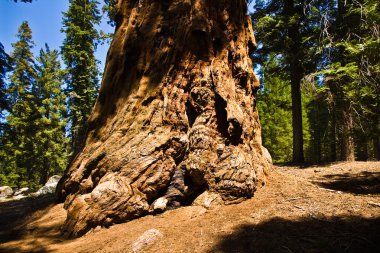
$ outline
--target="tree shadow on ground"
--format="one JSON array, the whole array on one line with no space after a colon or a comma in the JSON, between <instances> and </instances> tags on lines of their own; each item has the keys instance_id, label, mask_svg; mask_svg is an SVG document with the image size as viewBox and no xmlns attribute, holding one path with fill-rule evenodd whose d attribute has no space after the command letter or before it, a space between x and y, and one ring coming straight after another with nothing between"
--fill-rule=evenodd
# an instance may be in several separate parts
<instances>
[{"instance_id":1,"label":"tree shadow on ground","mask_svg":"<svg viewBox=\"0 0 380 253\"><path fill-rule=\"evenodd\" d=\"M4 243L16 241L29 233L33 232L34 229L28 229L26 225L30 220L33 214L39 211L39 216L42 216L49 211L48 207L54 203L54 195L45 195L47 196L38 197L0 203L0 252L4 253L11 252L48 252L46 248L36 240L31 242L27 250L23 250L22 245L16 245L4 247ZM45 227L38 233L45 234L44 238L51 240L55 240L55 237L47 232L53 229L53 227Z\"/></svg>"},{"instance_id":2,"label":"tree shadow on ground","mask_svg":"<svg viewBox=\"0 0 380 253\"><path fill-rule=\"evenodd\" d=\"M41 197L33 198L28 198L24 199L5 202L0 203L0 233L3 232L9 228L13 228L19 225L25 221L25 219L38 210L42 210L54 203L54 195L46 195ZM0 244L3 240L3 237L0 238Z\"/></svg>"},{"instance_id":3,"label":"tree shadow on ground","mask_svg":"<svg viewBox=\"0 0 380 253\"><path fill-rule=\"evenodd\" d=\"M45 248L42 244L41 244L36 241L34 241L29 243L29 249L26 250L21 247L22 246L17 246L5 247L0 244L0 252L5 253L43 253L52 252Z\"/></svg>"},{"instance_id":4,"label":"tree shadow on ground","mask_svg":"<svg viewBox=\"0 0 380 253\"><path fill-rule=\"evenodd\" d=\"M372 194L380 194L380 172L364 172L357 174L352 174L350 173L333 175L335 174L325 175L319 178L314 183L324 188L340 191L363 195Z\"/></svg>"},{"instance_id":5,"label":"tree shadow on ground","mask_svg":"<svg viewBox=\"0 0 380 253\"><path fill-rule=\"evenodd\" d=\"M367 219L360 217L333 217L328 219L309 218L296 221L279 218L274 218L256 225L243 225L237 228L232 234L223 236L220 241L210 252L237 253L251 253L302 252L329 252L333 253L343 252L348 253L359 252L363 253L370 252L380 252L380 217L371 219Z\"/></svg>"}]
</instances>

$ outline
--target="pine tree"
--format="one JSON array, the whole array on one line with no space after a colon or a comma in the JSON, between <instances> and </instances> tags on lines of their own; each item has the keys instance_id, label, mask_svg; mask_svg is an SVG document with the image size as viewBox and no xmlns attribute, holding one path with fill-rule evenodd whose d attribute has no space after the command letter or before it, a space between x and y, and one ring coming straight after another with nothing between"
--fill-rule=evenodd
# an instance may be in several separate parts
<instances>
[{"instance_id":1,"label":"pine tree","mask_svg":"<svg viewBox=\"0 0 380 253\"><path fill-rule=\"evenodd\" d=\"M330 48L329 63L322 72L327 81L326 85L332 94L337 121L337 135L339 135L339 144L341 151L340 160L355 160L354 139L355 141L356 151L360 159L366 159L369 155L368 142L371 138L373 142L373 156L378 158L379 142L379 102L380 90L378 85L379 81L379 56L380 44L378 39L380 18L379 11L379 2L370 0L362 1L345 1L337 0L333 8L331 8L330 23L335 24L330 29L328 39L330 43L324 43L326 48Z\"/></svg>"},{"instance_id":2,"label":"pine tree","mask_svg":"<svg viewBox=\"0 0 380 253\"><path fill-rule=\"evenodd\" d=\"M4 111L9 110L6 89L6 85L5 78L7 73L10 69L11 65L9 56L5 53L3 45L0 42L0 185L3 180L1 179L5 176L3 170L4 170L6 153L5 152L5 141L6 141L5 137L6 133L7 125L4 118L5 118Z\"/></svg>"},{"instance_id":3,"label":"pine tree","mask_svg":"<svg viewBox=\"0 0 380 253\"><path fill-rule=\"evenodd\" d=\"M72 142L72 151L74 156L82 146L85 138L87 126L87 121L95 101L99 85L97 63L94 54L99 35L95 27L96 24L99 24L101 17L98 8L98 2L95 0L70 0L70 5L68 10L64 15L62 32L66 32L66 37L63 43L62 50L63 60L67 66L67 70L69 75L67 83L70 126Z\"/></svg>"},{"instance_id":4,"label":"pine tree","mask_svg":"<svg viewBox=\"0 0 380 253\"><path fill-rule=\"evenodd\" d=\"M287 72L291 84L292 104L293 147L293 162L304 162L303 145L302 114L301 83L302 79L306 73L315 68L315 63L309 59L312 52L314 25L308 20L313 14L316 11L308 5L308 2L292 0L272 1L263 0L254 2L256 11L252 16L256 24L255 28L261 41L262 45L256 53L257 64L265 65L268 60L268 54L275 54L281 62L280 67Z\"/></svg>"},{"instance_id":5,"label":"pine tree","mask_svg":"<svg viewBox=\"0 0 380 253\"><path fill-rule=\"evenodd\" d=\"M292 113L293 135L293 162L302 162L304 158L303 150L307 149L304 144L303 126L308 124L303 122L305 114L302 109L305 100L301 95L301 85L305 77L321 68L325 61L323 52L320 48L320 36L325 18L325 14L333 5L332 0L305 1L289 0L276 1L265 0L255 1L255 13L251 16L256 24L254 28L257 31L260 45L255 57L255 62L259 65L265 66L269 61L269 55L275 55L280 63L278 68L271 69L272 72L265 73L266 76L285 71L289 77L292 94Z\"/></svg>"},{"instance_id":6,"label":"pine tree","mask_svg":"<svg viewBox=\"0 0 380 253\"><path fill-rule=\"evenodd\" d=\"M354 148L353 131L354 126L352 105L351 101L347 95L347 88L350 88L347 84L355 82L358 79L356 67L354 63L350 63L350 60L345 56L344 47L342 47L340 43L346 39L349 34L351 24L359 22L358 17L352 17L355 21L351 23L347 16L348 5L353 1L339 0L337 2L336 21L337 29L335 34L336 46L335 58L333 60L333 65L336 71L333 76L330 86L335 99L335 103L337 107L338 117L340 125L340 138L341 155L340 159L346 161L351 161L355 160Z\"/></svg>"},{"instance_id":7,"label":"pine tree","mask_svg":"<svg viewBox=\"0 0 380 253\"><path fill-rule=\"evenodd\" d=\"M36 156L38 160L36 171L39 176L39 184L45 184L50 175L62 173L67 164L66 146L67 142L65 135L65 129L66 123L64 119L64 115L66 111L65 100L66 98L62 89L64 73L61 69L59 58L59 54L57 50L51 51L46 43L45 49L41 49L39 57L37 58L38 64L37 69L38 75L36 89L36 93L38 97L38 110L41 117L36 121L37 129L35 138L36 146L38 147Z\"/></svg>"},{"instance_id":8,"label":"pine tree","mask_svg":"<svg viewBox=\"0 0 380 253\"><path fill-rule=\"evenodd\" d=\"M12 113L17 112L17 106L15 109L15 105L19 102L19 100L23 99L25 94L30 93L35 85L35 80L36 74L35 67L35 63L31 49L34 47L34 43L32 39L32 32L29 26L27 21L24 21L19 28L17 36L19 40L12 45L14 49L11 55L14 70L10 78L10 83L7 91L10 97L10 106L12 107L11 111Z\"/></svg>"},{"instance_id":9,"label":"pine tree","mask_svg":"<svg viewBox=\"0 0 380 253\"><path fill-rule=\"evenodd\" d=\"M8 182L11 186L24 186L28 185L33 187L34 175L33 167L35 160L34 158L35 142L33 137L37 129L35 122L38 117L38 112L36 104L36 98L34 94L36 88L35 83L36 74L33 56L31 50L34 46L32 39L32 32L27 22L25 20L21 25L18 31L18 41L12 45L14 49L11 55L13 63L13 72L10 78L10 83L7 92L9 96L9 103L11 107L10 114L7 118L7 122L9 126L9 131L7 134L4 148L6 154L2 173L2 179L7 178Z\"/></svg>"},{"instance_id":10,"label":"pine tree","mask_svg":"<svg viewBox=\"0 0 380 253\"><path fill-rule=\"evenodd\" d=\"M292 112L291 89L289 78L286 72L278 71L274 71L279 69L279 60L271 54L267 63L261 72L263 85L258 94L258 106L260 113L260 120L262 124L263 145L269 150L274 162L288 162L292 161ZM310 121L308 117L309 108L308 107L312 99L305 88L301 89L302 95L302 124L305 156L309 161L313 161L314 157L311 151L313 142L312 141ZM272 73L267 75L264 73Z\"/></svg>"},{"instance_id":11,"label":"pine tree","mask_svg":"<svg viewBox=\"0 0 380 253\"><path fill-rule=\"evenodd\" d=\"M355 72L346 72L348 76L353 76L351 83L346 83L345 90L355 112L354 116L356 117L355 123L354 136L362 137L356 141L360 142L356 146L361 159L365 159L369 157L369 150L367 146L369 141L372 140L373 149L372 152L375 159L380 160L380 145L379 141L380 131L380 103L379 99L380 95L380 58L379 54L380 50L380 42L379 38L380 34L380 2L372 0L360 1L362 2L354 1L347 3L347 13L345 18L350 21L349 25L349 30L345 39L339 44L344 47L345 52L344 56L347 60L356 70Z\"/></svg>"},{"instance_id":12,"label":"pine tree","mask_svg":"<svg viewBox=\"0 0 380 253\"><path fill-rule=\"evenodd\" d=\"M260 114L260 121L262 126L263 144L270 152L273 162L288 162L292 160L292 142L291 101L291 93L289 81L287 81L288 77L282 73L269 75L265 75L266 72L272 72L272 68L278 68L278 63L275 58L270 57L271 60L262 72L262 77L263 87L259 90L258 97L258 107Z\"/></svg>"}]
</instances>

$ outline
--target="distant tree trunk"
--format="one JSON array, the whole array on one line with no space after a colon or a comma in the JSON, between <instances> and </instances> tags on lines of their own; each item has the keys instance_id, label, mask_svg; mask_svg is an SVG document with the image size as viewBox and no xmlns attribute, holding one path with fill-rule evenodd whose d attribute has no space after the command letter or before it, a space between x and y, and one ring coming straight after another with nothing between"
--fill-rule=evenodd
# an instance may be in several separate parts
<instances>
[{"instance_id":1,"label":"distant tree trunk","mask_svg":"<svg viewBox=\"0 0 380 253\"><path fill-rule=\"evenodd\" d=\"M50 167L50 161L46 158L48 157L44 157L40 171L40 175L39 184L41 185L45 185L48 179L48 171ZM41 152L44 152L48 150L49 142L50 141L45 141L44 148L45 149Z\"/></svg>"},{"instance_id":2,"label":"distant tree trunk","mask_svg":"<svg viewBox=\"0 0 380 253\"><path fill-rule=\"evenodd\" d=\"M293 137L293 162L298 163L304 163L303 142L302 110L301 93L301 82L303 75L303 70L301 62L301 51L300 24L292 19L297 15L297 10L295 5L294 0L286 0L285 3L284 10L285 16L289 17L288 23L290 24L288 32L288 35L293 43L291 49L289 62L290 64L291 93L292 95L292 115Z\"/></svg>"},{"instance_id":3,"label":"distant tree trunk","mask_svg":"<svg viewBox=\"0 0 380 253\"><path fill-rule=\"evenodd\" d=\"M251 197L258 186L262 185L270 165L268 156L261 144L261 130L254 96L260 84L253 72L250 56L256 47L250 18L247 14L247 3L243 0L231 0L209 1L204 0L140 1L120 0L118 4L117 28L108 56L100 93L89 121L89 128L85 146L74 160L58 186L57 198L65 203L68 213L64 228L72 236L78 236L99 225L106 226L139 217L153 211L158 198L165 205L174 207L191 203L198 195L205 191L215 193L224 203L235 203Z\"/></svg>"},{"instance_id":4,"label":"distant tree trunk","mask_svg":"<svg viewBox=\"0 0 380 253\"><path fill-rule=\"evenodd\" d=\"M344 83L348 80L341 79L343 80L337 80L333 82L333 87L332 91L334 94L335 105L337 106L337 117L341 132L340 133L340 147L341 149L340 160L345 161L355 161L355 153L353 135L352 137L353 129L353 123L352 110L351 105L346 96L343 90ZM344 40L348 34L347 20L345 16L347 11L347 0L338 0L337 3L338 10L337 17L337 41ZM344 47L339 47L337 53L340 57L338 59L343 67L346 65L346 60L344 56Z\"/></svg>"},{"instance_id":5,"label":"distant tree trunk","mask_svg":"<svg viewBox=\"0 0 380 253\"><path fill-rule=\"evenodd\" d=\"M40 173L40 177L39 182L40 185L44 185L47 181L48 177L48 172L46 167L43 167Z\"/></svg>"},{"instance_id":6,"label":"distant tree trunk","mask_svg":"<svg viewBox=\"0 0 380 253\"><path fill-rule=\"evenodd\" d=\"M373 121L372 128L373 128L372 133L372 139L373 151L375 160L376 160L380 161L380 145L379 128L379 118L377 114Z\"/></svg>"},{"instance_id":7,"label":"distant tree trunk","mask_svg":"<svg viewBox=\"0 0 380 253\"><path fill-rule=\"evenodd\" d=\"M361 128L359 131L355 131L354 136L353 134L354 138L355 147L356 159L359 161L367 161L369 157L368 142L368 138L366 134L368 131L364 132Z\"/></svg>"},{"instance_id":8,"label":"distant tree trunk","mask_svg":"<svg viewBox=\"0 0 380 253\"><path fill-rule=\"evenodd\" d=\"M380 143L379 136L374 136L372 142L373 142L374 158L379 161L380 161Z\"/></svg>"},{"instance_id":9,"label":"distant tree trunk","mask_svg":"<svg viewBox=\"0 0 380 253\"><path fill-rule=\"evenodd\" d=\"M292 75L291 82L292 90L291 88L292 98L292 114L293 136L293 162L298 163L304 163L303 143L303 139L302 116L302 109L301 94L300 87L301 79L297 70L297 67L295 67L291 74Z\"/></svg>"},{"instance_id":10,"label":"distant tree trunk","mask_svg":"<svg viewBox=\"0 0 380 253\"><path fill-rule=\"evenodd\" d=\"M368 152L368 145L367 138L364 138L363 143L362 155L362 159L360 160L364 161L367 161L369 157Z\"/></svg>"},{"instance_id":11,"label":"distant tree trunk","mask_svg":"<svg viewBox=\"0 0 380 253\"><path fill-rule=\"evenodd\" d=\"M321 149L322 151L321 134L321 129L320 131L321 126L319 125L321 121L319 111L320 113L321 108L319 99L317 99L313 101L313 110L314 118L313 123L314 121L313 132L314 148L314 152L313 157L314 155L314 161L319 164L320 163L321 163L322 158L322 154Z\"/></svg>"},{"instance_id":12,"label":"distant tree trunk","mask_svg":"<svg viewBox=\"0 0 380 253\"><path fill-rule=\"evenodd\" d=\"M352 116L351 107L349 103L345 101L342 101L342 107L340 111L340 119L342 130L340 141L341 141L341 160L344 161L354 161L355 159L355 153L354 142L352 134L353 130L353 120Z\"/></svg>"},{"instance_id":13,"label":"distant tree trunk","mask_svg":"<svg viewBox=\"0 0 380 253\"><path fill-rule=\"evenodd\" d=\"M363 161L367 161L369 157L368 154L368 144L367 139L364 135L363 140L363 145L361 155L361 160Z\"/></svg>"},{"instance_id":14,"label":"distant tree trunk","mask_svg":"<svg viewBox=\"0 0 380 253\"><path fill-rule=\"evenodd\" d=\"M337 125L336 120L336 110L334 105L331 109L332 112L331 117L331 135L330 154L330 158L331 162L335 162L337 160L336 155L337 154L336 147L336 129Z\"/></svg>"}]
</instances>

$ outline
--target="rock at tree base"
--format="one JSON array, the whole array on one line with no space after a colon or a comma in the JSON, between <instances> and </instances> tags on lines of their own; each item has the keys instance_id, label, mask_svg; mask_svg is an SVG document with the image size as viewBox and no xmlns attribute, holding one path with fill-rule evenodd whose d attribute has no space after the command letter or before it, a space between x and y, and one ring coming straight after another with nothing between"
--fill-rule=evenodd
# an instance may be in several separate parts
<instances>
[{"instance_id":1,"label":"rock at tree base","mask_svg":"<svg viewBox=\"0 0 380 253\"><path fill-rule=\"evenodd\" d=\"M168 199L164 197L161 197L154 201L154 203L152 205L153 211L156 212L161 212L166 210L167 209Z\"/></svg>"},{"instance_id":2,"label":"rock at tree base","mask_svg":"<svg viewBox=\"0 0 380 253\"><path fill-rule=\"evenodd\" d=\"M210 193L212 192L205 191L205 192L198 196L194 202L193 201L193 205L197 206L201 206L208 209L219 206L224 203L223 202L223 201L219 194L215 193Z\"/></svg>"},{"instance_id":3,"label":"rock at tree base","mask_svg":"<svg viewBox=\"0 0 380 253\"><path fill-rule=\"evenodd\" d=\"M202 0L142 1L120 0L117 5L118 13L117 28L108 54L104 77L98 98L90 120L86 142L82 150L76 157L60 182L57 193L58 199L65 202L68 213L64 228L71 236L80 236L99 225L106 226L130 220L148 214L154 207L163 208L189 204L206 190L217 194L223 203L235 203L252 197L255 190L264 183L270 164L262 150L261 131L255 98L259 83L253 72L250 56L256 47L250 18L247 14L247 3L242 0L222 0L211 3Z\"/></svg>"}]
</instances>

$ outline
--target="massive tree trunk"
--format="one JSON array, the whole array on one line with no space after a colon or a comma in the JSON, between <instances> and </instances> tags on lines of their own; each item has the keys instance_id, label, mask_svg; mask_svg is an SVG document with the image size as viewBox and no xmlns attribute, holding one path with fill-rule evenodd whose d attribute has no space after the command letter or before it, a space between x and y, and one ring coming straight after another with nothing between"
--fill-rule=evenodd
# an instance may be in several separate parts
<instances>
[{"instance_id":1,"label":"massive tree trunk","mask_svg":"<svg viewBox=\"0 0 380 253\"><path fill-rule=\"evenodd\" d=\"M65 203L68 213L64 228L73 236L78 236L99 225L107 226L145 215L154 209L156 200L160 198L160 206L174 207L189 204L204 191L216 193L224 203L235 203L251 197L256 189L265 182L265 175L271 165L261 142L261 130L254 96L260 84L253 72L250 57L256 46L250 19L247 15L247 5L245 0L222 0L218 1L198 0L145 1L119 0L118 5L117 29L108 54L105 72L99 96L90 119L85 146L72 163L58 187L58 198Z\"/></svg>"}]
</instances>

